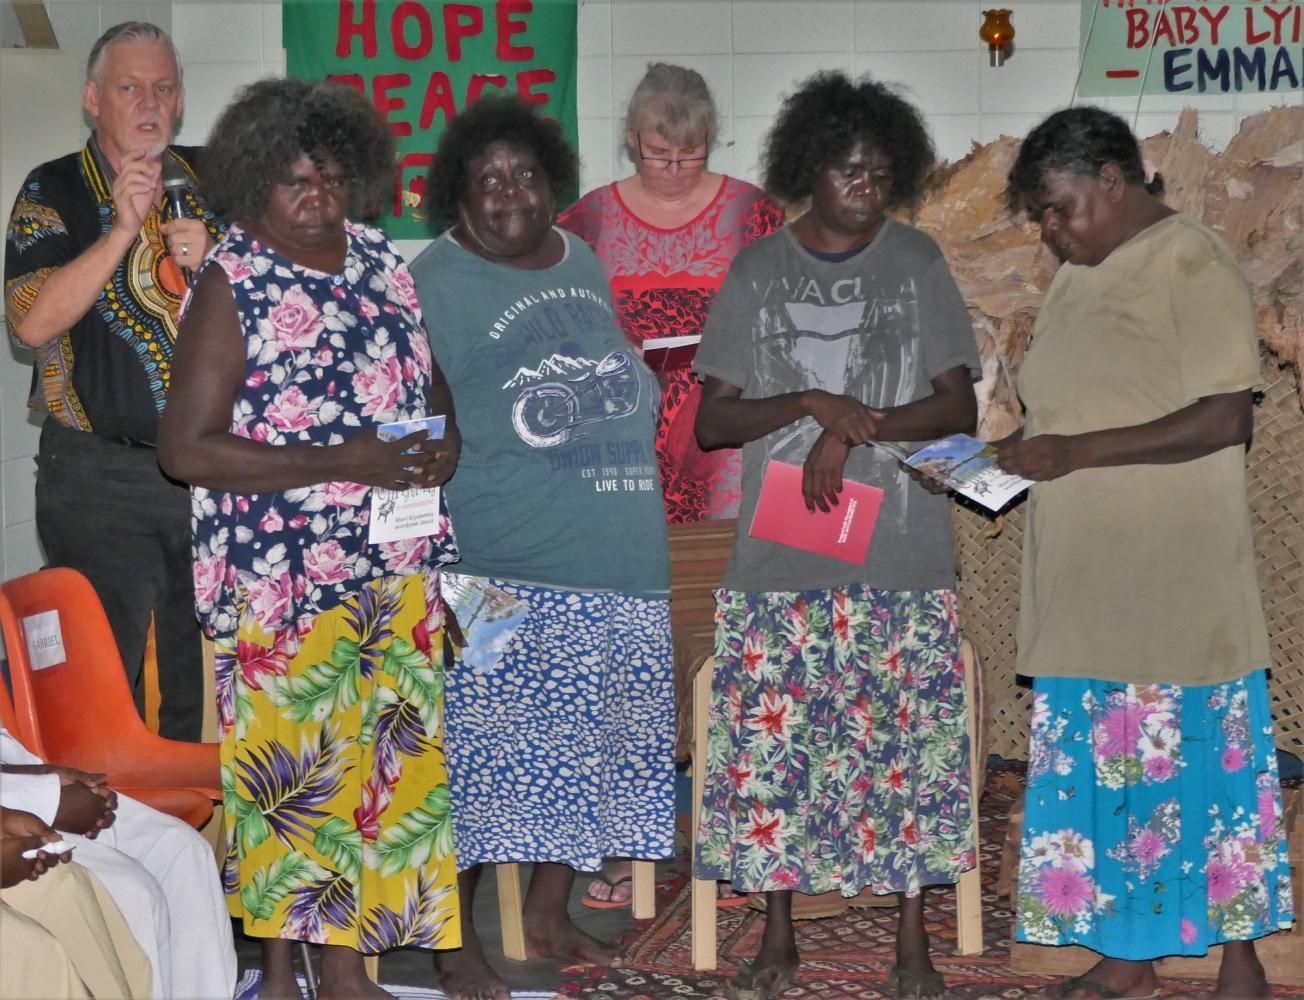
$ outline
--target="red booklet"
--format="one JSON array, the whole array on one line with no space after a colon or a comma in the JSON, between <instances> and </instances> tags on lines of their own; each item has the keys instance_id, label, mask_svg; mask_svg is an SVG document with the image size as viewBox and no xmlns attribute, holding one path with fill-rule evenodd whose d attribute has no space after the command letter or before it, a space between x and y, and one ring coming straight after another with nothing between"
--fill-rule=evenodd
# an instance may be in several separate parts
<instances>
[{"instance_id":1,"label":"red booklet","mask_svg":"<svg viewBox=\"0 0 1304 1000\"><path fill-rule=\"evenodd\" d=\"M771 460L766 467L749 535L859 565L864 563L883 497L883 489L845 479L838 505L826 513L816 510L813 514L806 509L802 493L802 467Z\"/></svg>"},{"instance_id":2,"label":"red booklet","mask_svg":"<svg viewBox=\"0 0 1304 1000\"><path fill-rule=\"evenodd\" d=\"M669 372L691 366L701 339L701 335L683 335L650 339L643 341L641 345L643 360L653 372Z\"/></svg>"}]
</instances>

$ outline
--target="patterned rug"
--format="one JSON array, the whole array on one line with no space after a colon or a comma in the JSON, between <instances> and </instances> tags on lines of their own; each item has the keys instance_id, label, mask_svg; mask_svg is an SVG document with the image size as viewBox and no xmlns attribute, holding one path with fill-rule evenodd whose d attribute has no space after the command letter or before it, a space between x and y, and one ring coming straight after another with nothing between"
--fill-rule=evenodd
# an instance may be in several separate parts
<instances>
[{"instance_id":1,"label":"patterned rug","mask_svg":"<svg viewBox=\"0 0 1304 1000\"><path fill-rule=\"evenodd\" d=\"M381 984L396 1000L446 1000L446 995L437 989L398 985ZM257 1000L261 974L258 970L248 970L237 984L234 1000ZM518 991L512 993L513 1000L567 1000L552 991ZM299 975L298 980L303 997L308 997L307 987L303 977Z\"/></svg>"},{"instance_id":2,"label":"patterned rug","mask_svg":"<svg viewBox=\"0 0 1304 1000\"><path fill-rule=\"evenodd\" d=\"M569 971L559 991L569 997L590 1000L664 1000L720 997L720 984L757 950L765 915L745 906L717 912L719 969L711 974L691 972L690 887L687 876L679 873L658 886L658 917L634 930L627 942L628 966L618 970ZM1034 1000L1061 977L1036 977L1014 972L1009 966L1013 915L1006 900L996 898L995 885L1009 809L1020 788L1020 775L1009 770L991 774L981 806L983 892L984 954L972 957L955 956L954 893L938 890L930 893L925 918L933 944L934 962L958 1000ZM784 994L785 1000L887 1000L890 996L887 985L894 954L896 909L853 910L836 918L798 922L796 935L803 962L796 985ZM1164 997L1197 998L1212 992L1213 984L1174 980L1165 985ZM1276 998L1304 998L1304 990L1275 987Z\"/></svg>"}]
</instances>

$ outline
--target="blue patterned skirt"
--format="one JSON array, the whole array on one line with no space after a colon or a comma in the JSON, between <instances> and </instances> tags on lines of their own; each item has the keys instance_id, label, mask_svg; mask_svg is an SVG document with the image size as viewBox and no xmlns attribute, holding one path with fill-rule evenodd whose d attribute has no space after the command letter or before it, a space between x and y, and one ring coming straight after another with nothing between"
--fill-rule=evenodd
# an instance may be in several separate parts
<instances>
[{"instance_id":1,"label":"blue patterned skirt","mask_svg":"<svg viewBox=\"0 0 1304 1000\"><path fill-rule=\"evenodd\" d=\"M445 697L445 742L450 775L455 853L460 870L484 862L557 862L585 871L599 870L603 857L665 858L673 855L674 805L674 695L668 601L643 599L618 593L564 591L493 580L489 582L529 606L529 612L494 668L477 672L459 661L448 673Z\"/></svg>"},{"instance_id":2,"label":"blue patterned skirt","mask_svg":"<svg viewBox=\"0 0 1304 1000\"><path fill-rule=\"evenodd\" d=\"M812 894L836 890L849 897L867 887L879 894L902 891L914 897L926 886L951 883L975 864L963 666L954 592L946 591L892 592L855 585L828 590L755 594L719 590L708 760L698 842L697 877L728 880L740 891L794 890Z\"/></svg>"},{"instance_id":3,"label":"blue patterned skirt","mask_svg":"<svg viewBox=\"0 0 1304 1000\"><path fill-rule=\"evenodd\" d=\"M1080 678L1037 678L1034 687L1034 709L1017 900L1017 939L1038 944L1078 944L1115 959L1146 960L1168 955L1201 955L1222 942L1255 939L1291 925L1293 906L1284 822L1265 670L1258 670L1238 680L1209 686L1134 685Z\"/></svg>"}]
</instances>

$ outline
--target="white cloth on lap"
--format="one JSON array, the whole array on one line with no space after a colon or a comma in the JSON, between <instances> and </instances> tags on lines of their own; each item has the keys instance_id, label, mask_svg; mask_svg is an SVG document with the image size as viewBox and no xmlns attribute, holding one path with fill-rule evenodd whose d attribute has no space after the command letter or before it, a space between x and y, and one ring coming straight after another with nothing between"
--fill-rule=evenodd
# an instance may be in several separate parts
<instances>
[{"instance_id":1,"label":"white cloth on lap","mask_svg":"<svg viewBox=\"0 0 1304 1000\"><path fill-rule=\"evenodd\" d=\"M234 993L237 972L231 926L211 846L187 824L127 797L119 796L115 823L93 839L61 831L75 844L73 857L97 875L125 915L153 969L154 1000L230 1000ZM58 776L5 774L0 780L0 805L36 811L21 803L40 803L49 799L47 786L51 778L58 785ZM45 763L26 750L6 731L0 728L0 763L18 765ZM52 807L34 814L51 825L59 802L55 796Z\"/></svg>"}]
</instances>

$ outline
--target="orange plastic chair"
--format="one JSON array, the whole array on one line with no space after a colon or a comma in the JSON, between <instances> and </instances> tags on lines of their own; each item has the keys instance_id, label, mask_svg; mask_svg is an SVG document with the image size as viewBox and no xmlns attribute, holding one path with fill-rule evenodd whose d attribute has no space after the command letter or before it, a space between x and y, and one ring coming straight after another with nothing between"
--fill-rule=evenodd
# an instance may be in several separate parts
<instances>
[{"instance_id":1,"label":"orange plastic chair","mask_svg":"<svg viewBox=\"0 0 1304 1000\"><path fill-rule=\"evenodd\" d=\"M0 624L9 661L18 737L32 752L48 761L106 774L112 788L139 798L141 789L167 789L171 792L190 788L213 801L220 801L219 744L168 740L149 731L137 712L113 634L96 593L83 575L69 568L51 568L0 583ZM63 646L58 661L34 670L25 632L37 627L32 617L56 611L57 627L42 630L42 635L53 634Z\"/></svg>"},{"instance_id":2,"label":"orange plastic chair","mask_svg":"<svg viewBox=\"0 0 1304 1000\"><path fill-rule=\"evenodd\" d=\"M191 788L114 788L118 793L135 799L159 811L178 818L197 830L202 828L211 817L214 811L213 803L207 795ZM0 724L26 746L26 742L22 739L18 716L6 683L0 683Z\"/></svg>"}]
</instances>

